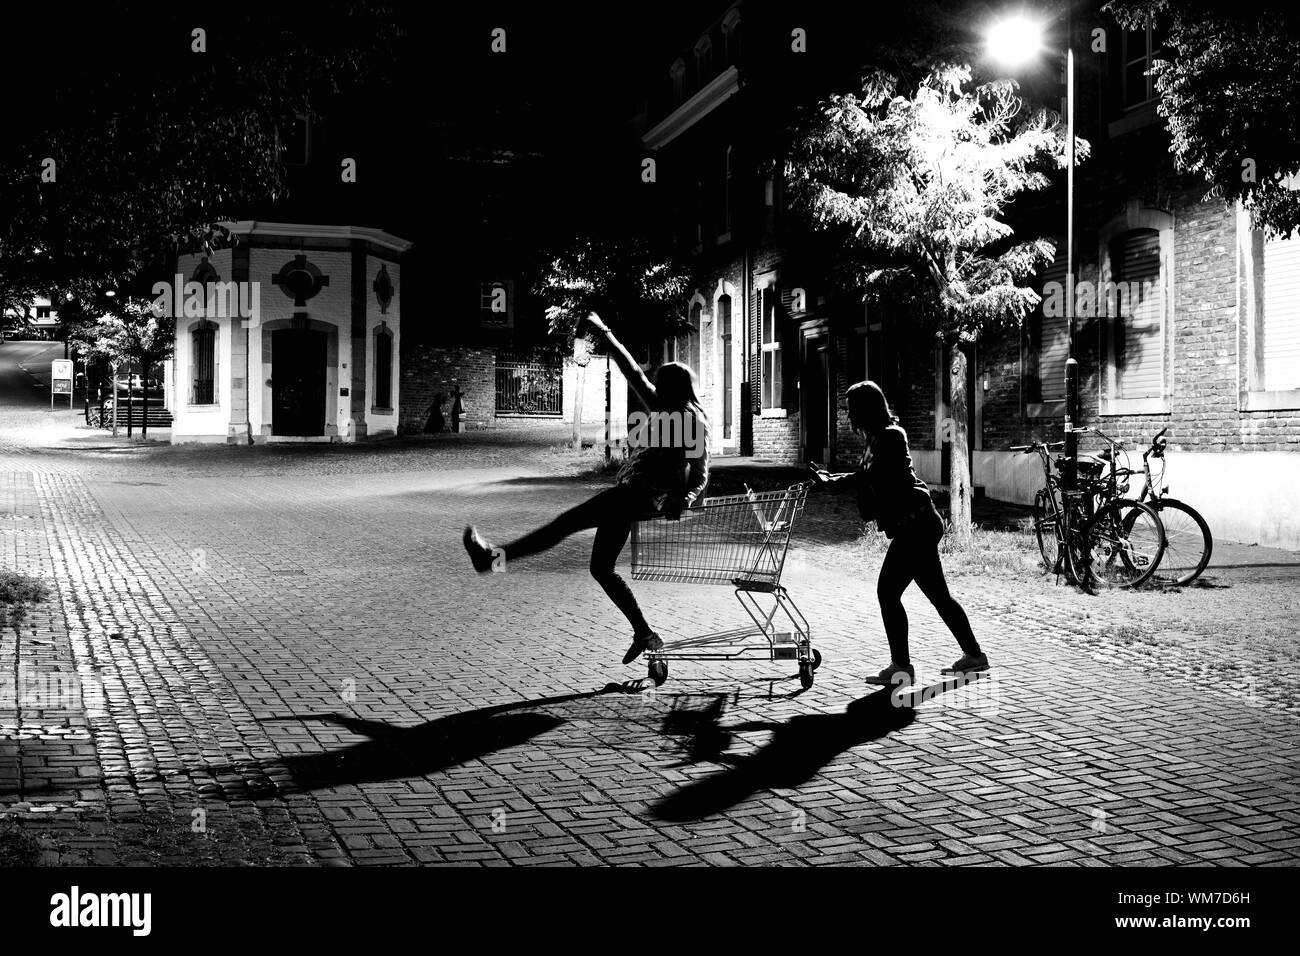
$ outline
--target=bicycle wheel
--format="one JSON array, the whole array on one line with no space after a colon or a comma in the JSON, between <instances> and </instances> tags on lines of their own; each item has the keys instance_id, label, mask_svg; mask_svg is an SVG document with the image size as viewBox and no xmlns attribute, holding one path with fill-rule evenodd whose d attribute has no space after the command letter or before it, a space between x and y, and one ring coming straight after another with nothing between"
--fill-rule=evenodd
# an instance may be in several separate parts
<instances>
[{"instance_id":1,"label":"bicycle wheel","mask_svg":"<svg viewBox=\"0 0 1300 956\"><path fill-rule=\"evenodd\" d=\"M1040 489L1035 496L1033 515L1033 526L1043 564L1049 573L1057 569L1061 547L1061 528L1059 519L1054 509L1049 504L1049 492L1045 489Z\"/></svg>"},{"instance_id":2,"label":"bicycle wheel","mask_svg":"<svg viewBox=\"0 0 1300 956\"><path fill-rule=\"evenodd\" d=\"M1097 589L1089 570L1091 559L1090 549L1086 545L1085 531L1089 518L1081 498L1077 495L1070 496L1062 495L1066 503L1061 518L1065 525L1062 529L1063 537L1061 549L1064 569L1067 579L1081 588L1085 593L1096 594Z\"/></svg>"},{"instance_id":3,"label":"bicycle wheel","mask_svg":"<svg viewBox=\"0 0 1300 956\"><path fill-rule=\"evenodd\" d=\"M1193 508L1178 500L1166 498L1153 502L1165 530L1166 546L1156 577L1158 582L1181 586L1191 583L1203 572L1211 557L1213 544L1211 532L1203 517Z\"/></svg>"},{"instance_id":4,"label":"bicycle wheel","mask_svg":"<svg viewBox=\"0 0 1300 956\"><path fill-rule=\"evenodd\" d=\"M1159 566L1165 547L1165 536L1159 517L1150 506L1129 499L1115 499L1104 504L1084 528L1083 536L1087 557L1085 573L1090 584L1097 588L1137 587L1149 580Z\"/></svg>"}]
</instances>

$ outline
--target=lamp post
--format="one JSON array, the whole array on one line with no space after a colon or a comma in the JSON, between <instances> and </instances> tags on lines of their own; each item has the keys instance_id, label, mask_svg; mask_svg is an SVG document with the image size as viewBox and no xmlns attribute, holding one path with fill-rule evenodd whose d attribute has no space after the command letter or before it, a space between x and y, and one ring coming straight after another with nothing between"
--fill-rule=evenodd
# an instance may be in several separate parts
<instances>
[{"instance_id":1,"label":"lamp post","mask_svg":"<svg viewBox=\"0 0 1300 956\"><path fill-rule=\"evenodd\" d=\"M1063 490L1074 491L1077 487L1078 437L1074 427L1081 417L1079 403L1079 370L1076 354L1074 238L1075 150L1074 115L1075 98L1074 59L1071 41L1071 18L1067 8L1067 18L1065 50L1067 195L1066 200L1066 287L1065 291L1068 346L1065 374L1065 408L1064 431L1066 464L1062 472ZM1044 47L1042 24L1021 14L1000 20L987 32L986 45L991 57L1005 66L1013 69L1029 61Z\"/></svg>"}]
</instances>

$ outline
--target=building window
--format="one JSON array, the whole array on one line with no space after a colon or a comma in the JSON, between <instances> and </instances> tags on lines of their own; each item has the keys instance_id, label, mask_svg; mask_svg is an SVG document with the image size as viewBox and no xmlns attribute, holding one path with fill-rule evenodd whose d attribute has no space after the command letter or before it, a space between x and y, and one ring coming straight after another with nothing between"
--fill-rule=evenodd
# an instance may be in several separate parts
<instances>
[{"instance_id":1,"label":"building window","mask_svg":"<svg viewBox=\"0 0 1300 956\"><path fill-rule=\"evenodd\" d=\"M281 162L289 166L303 166L309 164L311 149L311 123L308 115L299 112L291 123L286 123L278 133L279 149Z\"/></svg>"},{"instance_id":2,"label":"building window","mask_svg":"<svg viewBox=\"0 0 1300 956\"><path fill-rule=\"evenodd\" d=\"M702 88L712 77L712 43L708 36L700 38L694 49L696 88Z\"/></svg>"},{"instance_id":3,"label":"building window","mask_svg":"<svg viewBox=\"0 0 1300 956\"><path fill-rule=\"evenodd\" d=\"M723 187L721 191L721 232L728 237L732 229L732 207L734 178L733 157L733 146L727 146L724 151L723 158Z\"/></svg>"},{"instance_id":4,"label":"building window","mask_svg":"<svg viewBox=\"0 0 1300 956\"><path fill-rule=\"evenodd\" d=\"M782 408L782 354L777 319L778 296L773 289L760 290L761 396L761 407L765 410Z\"/></svg>"},{"instance_id":5,"label":"building window","mask_svg":"<svg viewBox=\"0 0 1300 956\"><path fill-rule=\"evenodd\" d=\"M703 248L706 232L706 221L709 217L706 196L705 186L703 180L697 180L694 185L693 202L695 237L695 243L698 248Z\"/></svg>"},{"instance_id":6,"label":"building window","mask_svg":"<svg viewBox=\"0 0 1300 956\"><path fill-rule=\"evenodd\" d=\"M665 343L665 362L679 362L689 367L698 377L700 369L700 358L702 305L698 301L690 307L688 314L689 328L681 332Z\"/></svg>"},{"instance_id":7,"label":"building window","mask_svg":"<svg viewBox=\"0 0 1300 956\"><path fill-rule=\"evenodd\" d=\"M723 439L732 438L733 416L733 359L732 298L725 294L718 299L716 310L721 350L722 404Z\"/></svg>"},{"instance_id":8,"label":"building window","mask_svg":"<svg viewBox=\"0 0 1300 956\"><path fill-rule=\"evenodd\" d=\"M1256 327L1258 336L1253 356L1257 366L1256 377L1263 391L1276 392L1300 390L1300 234L1288 239L1280 237L1264 239L1260 274L1262 313Z\"/></svg>"},{"instance_id":9,"label":"building window","mask_svg":"<svg viewBox=\"0 0 1300 956\"><path fill-rule=\"evenodd\" d=\"M1024 365L1025 397L1030 415L1052 415L1062 409L1042 406L1065 401L1065 368L1069 353L1068 320L1065 301L1067 252L1064 242L1057 240L1055 260L1043 271L1038 291L1043 300L1028 322L1028 340Z\"/></svg>"},{"instance_id":10,"label":"building window","mask_svg":"<svg viewBox=\"0 0 1300 956\"><path fill-rule=\"evenodd\" d=\"M485 327L512 327L514 301L512 280L482 282L480 289L480 326Z\"/></svg>"},{"instance_id":11,"label":"building window","mask_svg":"<svg viewBox=\"0 0 1300 956\"><path fill-rule=\"evenodd\" d=\"M1121 291L1115 296L1118 307L1110 322L1109 348L1111 364L1111 398L1124 400L1161 398L1164 394L1165 288L1159 233L1156 229L1136 229L1121 235L1112 244L1112 274Z\"/></svg>"},{"instance_id":12,"label":"building window","mask_svg":"<svg viewBox=\"0 0 1300 956\"><path fill-rule=\"evenodd\" d=\"M740 65L740 45L741 31L740 14L738 9L732 8L725 16L722 23L722 29L724 56L724 65Z\"/></svg>"},{"instance_id":13,"label":"building window","mask_svg":"<svg viewBox=\"0 0 1300 956\"><path fill-rule=\"evenodd\" d=\"M1154 54L1153 30L1149 22L1145 27L1126 31L1123 36L1122 106L1126 109L1137 107L1155 98L1153 79L1149 74Z\"/></svg>"},{"instance_id":14,"label":"building window","mask_svg":"<svg viewBox=\"0 0 1300 956\"><path fill-rule=\"evenodd\" d=\"M191 346L191 391L190 404L199 405L207 405L216 404L216 340L217 324L209 322L201 322L193 327L190 334Z\"/></svg>"},{"instance_id":15,"label":"building window","mask_svg":"<svg viewBox=\"0 0 1300 956\"><path fill-rule=\"evenodd\" d=\"M685 94L685 76L686 68L683 60L679 59L674 63L670 69L670 77L672 85L673 99L675 103L681 102Z\"/></svg>"},{"instance_id":16,"label":"building window","mask_svg":"<svg viewBox=\"0 0 1300 956\"><path fill-rule=\"evenodd\" d=\"M374 356L374 392L372 406L378 409L392 409L392 368L393 336L385 326L376 330Z\"/></svg>"}]
</instances>

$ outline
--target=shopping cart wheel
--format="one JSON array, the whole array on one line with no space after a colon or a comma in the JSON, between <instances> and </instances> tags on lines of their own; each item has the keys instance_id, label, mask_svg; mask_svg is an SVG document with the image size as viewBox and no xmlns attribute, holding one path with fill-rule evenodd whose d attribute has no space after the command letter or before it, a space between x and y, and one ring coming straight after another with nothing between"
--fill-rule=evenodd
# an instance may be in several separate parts
<instances>
[{"instance_id":1,"label":"shopping cart wheel","mask_svg":"<svg viewBox=\"0 0 1300 956\"><path fill-rule=\"evenodd\" d=\"M660 686L667 680L668 670L668 666L666 661L659 659L649 661L648 670L649 676L653 681L656 686Z\"/></svg>"},{"instance_id":2,"label":"shopping cart wheel","mask_svg":"<svg viewBox=\"0 0 1300 956\"><path fill-rule=\"evenodd\" d=\"M812 652L812 668L814 671L820 667L822 663L822 656L819 650L814 649Z\"/></svg>"},{"instance_id":3,"label":"shopping cart wheel","mask_svg":"<svg viewBox=\"0 0 1300 956\"><path fill-rule=\"evenodd\" d=\"M805 689L812 687L814 680L814 671L815 665L811 662L804 662L799 664L799 675L801 686Z\"/></svg>"}]
</instances>

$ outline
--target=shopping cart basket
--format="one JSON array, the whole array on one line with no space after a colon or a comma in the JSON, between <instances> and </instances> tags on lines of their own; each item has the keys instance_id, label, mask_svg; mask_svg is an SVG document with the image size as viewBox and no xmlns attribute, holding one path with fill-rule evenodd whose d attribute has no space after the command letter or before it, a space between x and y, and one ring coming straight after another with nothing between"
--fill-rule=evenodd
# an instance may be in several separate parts
<instances>
[{"instance_id":1,"label":"shopping cart basket","mask_svg":"<svg viewBox=\"0 0 1300 956\"><path fill-rule=\"evenodd\" d=\"M811 687L822 656L812 648L809 625L780 580L794 525L801 515L812 481L776 491L706 498L675 521L659 517L634 522L632 537L632 578L639 580L733 586L736 597L758 629L742 628L665 644L660 650L647 652L649 674L658 686L667 679L668 659L727 660L748 656L797 661L802 687Z\"/></svg>"}]
</instances>

